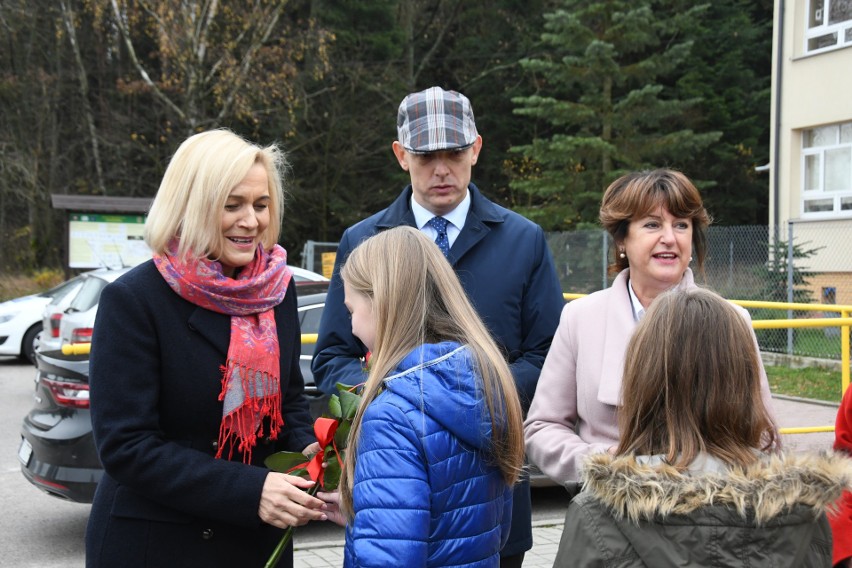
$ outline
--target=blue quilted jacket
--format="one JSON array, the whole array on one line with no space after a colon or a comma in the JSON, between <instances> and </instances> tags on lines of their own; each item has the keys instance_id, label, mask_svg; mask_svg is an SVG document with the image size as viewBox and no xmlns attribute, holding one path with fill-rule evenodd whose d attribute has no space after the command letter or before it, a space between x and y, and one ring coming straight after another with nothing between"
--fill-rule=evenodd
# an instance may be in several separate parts
<instances>
[{"instance_id":1,"label":"blue quilted jacket","mask_svg":"<svg viewBox=\"0 0 852 568\"><path fill-rule=\"evenodd\" d=\"M499 552L508 537L511 518L512 492L497 468L489 465L483 455L491 440L491 423L468 349L456 343L445 342L438 344L425 344L411 352L385 381L385 389L370 405L364 414L358 450L353 495L355 517L346 530L345 567L495 567L499 565Z\"/></svg>"}]
</instances>

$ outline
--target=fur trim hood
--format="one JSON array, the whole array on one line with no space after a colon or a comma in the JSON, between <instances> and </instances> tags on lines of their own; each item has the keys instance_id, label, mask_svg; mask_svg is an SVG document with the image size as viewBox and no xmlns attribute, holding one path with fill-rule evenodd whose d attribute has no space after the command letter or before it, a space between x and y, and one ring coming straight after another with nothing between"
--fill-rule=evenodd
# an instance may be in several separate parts
<instances>
[{"instance_id":1,"label":"fur trim hood","mask_svg":"<svg viewBox=\"0 0 852 568\"><path fill-rule=\"evenodd\" d=\"M708 473L696 474L682 473L669 465L654 466L639 464L633 456L614 457L608 454L593 454L587 458L583 474L584 490L596 498L617 518L627 518L635 523L661 516L690 514L706 506L724 506L733 509L744 519L750 519L758 526L789 512L796 506L806 506L816 516L833 508L844 489L852 489L852 460L840 453L768 455L747 468L733 468L725 475Z\"/></svg>"}]
</instances>

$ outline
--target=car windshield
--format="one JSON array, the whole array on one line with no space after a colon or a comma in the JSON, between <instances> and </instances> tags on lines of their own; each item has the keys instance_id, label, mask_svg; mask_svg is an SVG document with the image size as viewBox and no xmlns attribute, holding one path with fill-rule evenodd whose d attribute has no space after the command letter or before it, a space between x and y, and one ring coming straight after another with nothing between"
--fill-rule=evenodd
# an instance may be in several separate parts
<instances>
[{"instance_id":1,"label":"car windshield","mask_svg":"<svg viewBox=\"0 0 852 568\"><path fill-rule=\"evenodd\" d=\"M79 291L71 302L67 312L73 312L84 311L88 310L97 304L101 291L108 284L105 280L96 277L92 277L86 279Z\"/></svg>"},{"instance_id":2,"label":"car windshield","mask_svg":"<svg viewBox=\"0 0 852 568\"><path fill-rule=\"evenodd\" d=\"M324 304L321 304L309 307L301 312L301 332L305 334L314 334L318 332Z\"/></svg>"},{"instance_id":3,"label":"car windshield","mask_svg":"<svg viewBox=\"0 0 852 568\"><path fill-rule=\"evenodd\" d=\"M40 294L42 296L52 298L51 303L59 303L63 298L76 289L79 284L79 278L73 278L58 285Z\"/></svg>"}]
</instances>

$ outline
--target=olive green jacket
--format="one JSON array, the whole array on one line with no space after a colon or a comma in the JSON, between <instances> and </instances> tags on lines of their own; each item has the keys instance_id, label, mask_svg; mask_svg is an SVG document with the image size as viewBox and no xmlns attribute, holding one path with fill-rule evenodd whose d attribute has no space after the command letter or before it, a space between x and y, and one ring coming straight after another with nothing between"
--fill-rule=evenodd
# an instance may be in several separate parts
<instances>
[{"instance_id":1,"label":"olive green jacket","mask_svg":"<svg viewBox=\"0 0 852 568\"><path fill-rule=\"evenodd\" d=\"M825 512L852 483L852 461L840 455L795 455L766 457L746 470L731 470L726 473L680 473L672 467L643 465L631 456L613 457L607 454L596 454L588 457L584 470L584 489L569 505L555 567L737 567L831 567L831 535Z\"/></svg>"}]
</instances>

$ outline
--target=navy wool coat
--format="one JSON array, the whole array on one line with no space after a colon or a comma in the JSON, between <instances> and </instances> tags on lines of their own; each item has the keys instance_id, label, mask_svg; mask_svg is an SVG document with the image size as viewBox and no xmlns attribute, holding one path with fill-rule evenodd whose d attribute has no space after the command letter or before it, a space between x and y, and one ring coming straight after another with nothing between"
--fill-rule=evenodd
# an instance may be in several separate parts
<instances>
[{"instance_id":1,"label":"navy wool coat","mask_svg":"<svg viewBox=\"0 0 852 568\"><path fill-rule=\"evenodd\" d=\"M529 407L564 304L560 284L543 230L533 222L488 200L474 184L470 184L471 204L465 224L450 250L448 258L477 312L508 360L524 410ZM347 229L342 236L338 249L334 272L325 304L312 368L317 385L326 392L334 392L336 382L356 384L365 380L359 359L366 353L364 347L352 334L348 312L343 302L343 288L339 270L351 250L365 239L383 230L402 225L416 226L410 206L412 190L409 185L389 207ZM504 557L519 554L532 547L530 490L528 481L523 481L515 489L512 532L503 551Z\"/></svg>"},{"instance_id":2,"label":"navy wool coat","mask_svg":"<svg viewBox=\"0 0 852 568\"><path fill-rule=\"evenodd\" d=\"M230 317L190 304L171 290L150 260L106 287L101 297L93 337L90 376L91 411L94 436L105 474L97 489L86 534L87 567L138 566L165 567L262 566L284 531L261 522L257 512L267 471L262 462L269 454L281 450L300 451L315 440L299 365L300 339L295 286L291 284L275 313L280 352L283 428L274 442L267 436L254 447L251 465L242 464L242 454L235 448L232 460L215 458L222 412L220 366L225 363L230 337Z\"/></svg>"}]
</instances>

